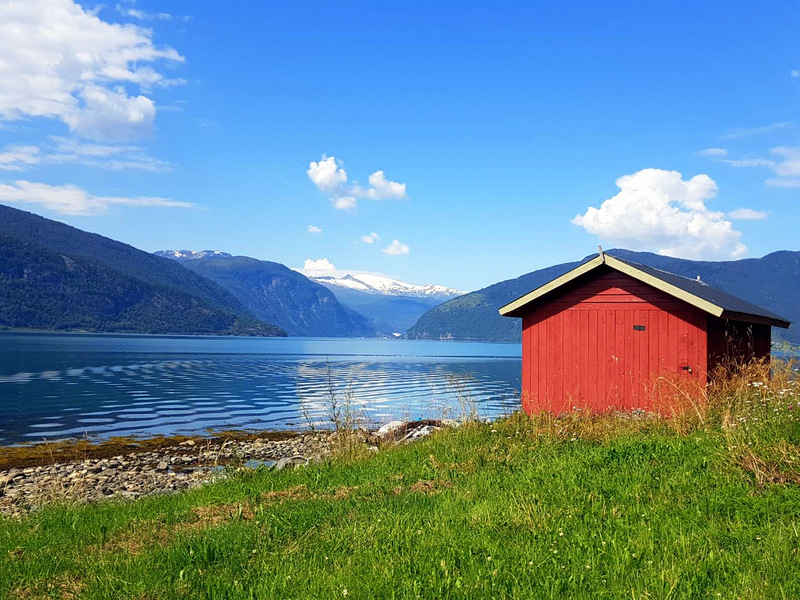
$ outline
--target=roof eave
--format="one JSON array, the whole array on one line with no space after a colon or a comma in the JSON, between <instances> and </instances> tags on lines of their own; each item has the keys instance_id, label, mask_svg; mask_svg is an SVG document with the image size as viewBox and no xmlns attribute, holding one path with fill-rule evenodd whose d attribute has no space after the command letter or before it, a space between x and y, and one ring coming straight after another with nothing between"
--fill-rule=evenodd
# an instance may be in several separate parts
<instances>
[{"instance_id":1,"label":"roof eave","mask_svg":"<svg viewBox=\"0 0 800 600\"><path fill-rule=\"evenodd\" d=\"M606 258L606 264L617 270L698 308L714 316L718 317L722 316L724 309L717 305L692 294L656 277L642 271L624 262L607 255Z\"/></svg>"},{"instance_id":2,"label":"roof eave","mask_svg":"<svg viewBox=\"0 0 800 600\"><path fill-rule=\"evenodd\" d=\"M783 319L774 318L770 318L763 316L731 311L724 311L721 318L730 320L761 324L786 329L790 327L791 322Z\"/></svg>"},{"instance_id":3,"label":"roof eave","mask_svg":"<svg viewBox=\"0 0 800 600\"><path fill-rule=\"evenodd\" d=\"M535 300L585 274L605 263L604 259L609 257L600 255L584 263L553 280L499 308L500 316L517 317L521 316L517 312Z\"/></svg>"},{"instance_id":4,"label":"roof eave","mask_svg":"<svg viewBox=\"0 0 800 600\"><path fill-rule=\"evenodd\" d=\"M558 288L588 273L605 264L611 268L683 301L715 317L733 320L764 324L787 329L791 323L787 320L778 317L772 318L765 316L726 310L720 306L693 294L655 276L639 269L635 266L606 254L601 254L557 278L505 305L499 309L500 316L510 317L522 317L523 309L536 300L543 297Z\"/></svg>"}]
</instances>

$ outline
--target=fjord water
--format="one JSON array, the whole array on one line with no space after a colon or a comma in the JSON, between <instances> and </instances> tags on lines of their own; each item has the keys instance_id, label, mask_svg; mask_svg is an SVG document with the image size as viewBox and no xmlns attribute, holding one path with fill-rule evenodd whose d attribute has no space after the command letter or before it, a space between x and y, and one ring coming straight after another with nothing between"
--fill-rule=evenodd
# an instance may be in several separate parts
<instances>
[{"instance_id":1,"label":"fjord water","mask_svg":"<svg viewBox=\"0 0 800 600\"><path fill-rule=\"evenodd\" d=\"M515 409L520 386L521 350L518 344L331 338L264 338L47 334L0 332L0 445L77 436L151 435L201 432L207 428L266 429L301 429L327 421L331 389L340 402L349 391L356 412L372 425L394 419L412 419L457 414L464 403L475 404L480 415L489 418Z\"/></svg>"}]
</instances>

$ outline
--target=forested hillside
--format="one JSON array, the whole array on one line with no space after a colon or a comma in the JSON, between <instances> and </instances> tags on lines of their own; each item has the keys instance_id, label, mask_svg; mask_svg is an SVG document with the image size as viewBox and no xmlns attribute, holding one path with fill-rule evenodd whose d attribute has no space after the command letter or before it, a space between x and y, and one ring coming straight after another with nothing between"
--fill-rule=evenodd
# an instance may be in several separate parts
<instances>
[{"instance_id":1,"label":"forested hillside","mask_svg":"<svg viewBox=\"0 0 800 600\"><path fill-rule=\"evenodd\" d=\"M758 305L789 319L794 323L789 330L773 329L773 340L784 339L793 343L800 343L800 252L779 251L758 259L713 262L685 260L652 254L619 249L607 252L621 258L691 278L699 276L704 282ZM415 339L447 339L518 342L521 336L521 319L501 317L498 312L499 307L546 283L577 266L581 261L558 265L526 274L518 278L497 283L477 291L449 301L425 313L407 333L407 337Z\"/></svg>"},{"instance_id":2,"label":"forested hillside","mask_svg":"<svg viewBox=\"0 0 800 600\"><path fill-rule=\"evenodd\" d=\"M253 314L259 318L282 327L291 335L318 336L370 337L376 336L376 330L369 320L357 312L342 305L330 290L282 264L245 257L210 256L181 261L183 266L219 284L231 293Z\"/></svg>"},{"instance_id":3,"label":"forested hillside","mask_svg":"<svg viewBox=\"0 0 800 600\"><path fill-rule=\"evenodd\" d=\"M207 334L286 335L281 329L256 319L226 290L171 261L156 257L127 245L22 211L0 205L0 327L113 332Z\"/></svg>"}]
</instances>

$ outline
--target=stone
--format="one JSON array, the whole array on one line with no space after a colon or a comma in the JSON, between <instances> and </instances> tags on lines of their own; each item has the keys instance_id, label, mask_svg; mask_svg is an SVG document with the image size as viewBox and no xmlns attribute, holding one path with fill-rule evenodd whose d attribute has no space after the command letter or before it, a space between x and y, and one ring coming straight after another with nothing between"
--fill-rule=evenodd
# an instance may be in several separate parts
<instances>
[{"instance_id":1,"label":"stone","mask_svg":"<svg viewBox=\"0 0 800 600\"><path fill-rule=\"evenodd\" d=\"M155 466L156 470L162 471L167 470L168 466L168 464L166 461L162 460Z\"/></svg>"},{"instance_id":2,"label":"stone","mask_svg":"<svg viewBox=\"0 0 800 600\"><path fill-rule=\"evenodd\" d=\"M384 425L378 430L376 435L379 437L384 437L390 433L403 426L404 423L402 421L394 420Z\"/></svg>"},{"instance_id":3,"label":"stone","mask_svg":"<svg viewBox=\"0 0 800 600\"><path fill-rule=\"evenodd\" d=\"M429 435L435 431L439 429L439 427L428 425L426 425L421 427L410 430L405 437L403 437L401 441L412 441Z\"/></svg>"}]
</instances>

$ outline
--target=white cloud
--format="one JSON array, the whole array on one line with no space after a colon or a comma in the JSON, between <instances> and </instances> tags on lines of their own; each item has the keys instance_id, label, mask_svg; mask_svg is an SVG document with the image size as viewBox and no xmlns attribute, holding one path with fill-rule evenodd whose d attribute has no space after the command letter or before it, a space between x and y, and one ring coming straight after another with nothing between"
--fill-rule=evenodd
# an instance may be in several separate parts
<instances>
[{"instance_id":1,"label":"white cloud","mask_svg":"<svg viewBox=\"0 0 800 600\"><path fill-rule=\"evenodd\" d=\"M319 162L311 162L307 171L307 175L321 191L329 193L335 193L341 190L347 181L347 175L346 171L338 166L335 157L326 157L324 154L322 158Z\"/></svg>"},{"instance_id":2,"label":"white cloud","mask_svg":"<svg viewBox=\"0 0 800 600\"><path fill-rule=\"evenodd\" d=\"M338 272L334 264L326 258L322 258L317 260L307 259L305 260L303 269L298 270L304 273L312 276L328 273Z\"/></svg>"},{"instance_id":3,"label":"white cloud","mask_svg":"<svg viewBox=\"0 0 800 600\"><path fill-rule=\"evenodd\" d=\"M685 181L679 172L656 169L644 169L636 173L621 177L615 181L620 190L616 195L604 201L599 208L589 207L584 215L577 215L571 222L604 240L635 250L656 250L659 254L692 259L724 259L739 258L746 254L747 248L740 240L742 234L734 229L723 213L709 210L704 203L717 195L717 184L704 173Z\"/></svg>"},{"instance_id":4,"label":"white cloud","mask_svg":"<svg viewBox=\"0 0 800 600\"><path fill-rule=\"evenodd\" d=\"M0 170L14 171L18 171L41 162L40 148L33 145L9 145L0 154Z\"/></svg>"},{"instance_id":5,"label":"white cloud","mask_svg":"<svg viewBox=\"0 0 800 600\"><path fill-rule=\"evenodd\" d=\"M401 199L407 197L406 184L388 180L382 170L376 171L368 177L370 187L364 188L356 184L349 184L347 173L343 167L343 163L332 156L328 157L324 155L319 162L311 162L306 173L319 190L331 195L331 200L335 208L342 210L349 210L357 208L358 199L382 200L387 199Z\"/></svg>"},{"instance_id":6,"label":"white cloud","mask_svg":"<svg viewBox=\"0 0 800 600\"><path fill-rule=\"evenodd\" d=\"M748 128L741 128L732 130L720 137L725 140L737 139L756 136L765 134L784 129L789 127L794 123L790 122L780 122L760 127Z\"/></svg>"},{"instance_id":7,"label":"white cloud","mask_svg":"<svg viewBox=\"0 0 800 600\"><path fill-rule=\"evenodd\" d=\"M410 253L410 249L408 245L402 243L395 239L391 244L381 251L389 255L402 255Z\"/></svg>"},{"instance_id":8,"label":"white cloud","mask_svg":"<svg viewBox=\"0 0 800 600\"><path fill-rule=\"evenodd\" d=\"M308 277L335 277L340 278L349 275L355 276L364 275L371 275L385 278L394 279L395 277L382 273L362 270L342 269L338 268L326 258L316 259L306 259L303 268L292 269L303 274Z\"/></svg>"},{"instance_id":9,"label":"white cloud","mask_svg":"<svg viewBox=\"0 0 800 600\"><path fill-rule=\"evenodd\" d=\"M768 186L791 188L800 187L800 147L779 146L771 149L771 153L777 156L777 159L772 159L760 157L753 157L738 159L722 160L727 164L734 167L743 168L764 167L774 172L778 176L764 181Z\"/></svg>"},{"instance_id":10,"label":"white cloud","mask_svg":"<svg viewBox=\"0 0 800 600\"><path fill-rule=\"evenodd\" d=\"M800 148L796 147L787 147L783 146L774 148L770 151L782 158L775 163L773 168L776 174L782 177L789 177L800 176Z\"/></svg>"},{"instance_id":11,"label":"white cloud","mask_svg":"<svg viewBox=\"0 0 800 600\"><path fill-rule=\"evenodd\" d=\"M52 148L43 158L43 162L76 164L116 171L132 169L153 172L164 172L172 170L171 164L152 157L146 154L144 148L132 145L84 143L74 138L60 137L54 136L49 139Z\"/></svg>"},{"instance_id":12,"label":"white cloud","mask_svg":"<svg viewBox=\"0 0 800 600\"><path fill-rule=\"evenodd\" d=\"M767 218L767 213L763 211L758 211L747 208L739 208L727 214L729 218L741 220L762 220Z\"/></svg>"},{"instance_id":13,"label":"white cloud","mask_svg":"<svg viewBox=\"0 0 800 600\"><path fill-rule=\"evenodd\" d=\"M167 78L152 67L162 61L177 63L184 60L173 48L159 48L153 43L151 30L132 25L105 22L94 12L86 10L72 0L27 0L23 2L0 2L0 82L0 120L15 120L32 117L54 118L65 122L75 133L95 140L116 141L145 137L152 133L156 111L155 102L144 95L129 92L123 85L148 89L181 81Z\"/></svg>"},{"instance_id":14,"label":"white cloud","mask_svg":"<svg viewBox=\"0 0 800 600\"><path fill-rule=\"evenodd\" d=\"M698 153L700 156L713 157L719 157L726 156L728 152L726 149L713 147L709 148L703 150Z\"/></svg>"},{"instance_id":15,"label":"white cloud","mask_svg":"<svg viewBox=\"0 0 800 600\"><path fill-rule=\"evenodd\" d=\"M728 159L721 161L733 167L738 168L767 167L772 169L775 165L775 161L759 158L745 158L741 159Z\"/></svg>"},{"instance_id":16,"label":"white cloud","mask_svg":"<svg viewBox=\"0 0 800 600\"><path fill-rule=\"evenodd\" d=\"M118 13L126 16L142 20L156 20L165 21L172 20L172 15L167 13L147 13L141 10L133 8L127 8L117 4L115 8Z\"/></svg>"},{"instance_id":17,"label":"white cloud","mask_svg":"<svg viewBox=\"0 0 800 600\"><path fill-rule=\"evenodd\" d=\"M64 116L64 120L73 132L90 139L115 142L146 137L152 133L156 112L155 103L150 99L141 95L134 97L128 96L124 88L120 85L113 90L93 85L81 90L80 95L84 102L84 109Z\"/></svg>"},{"instance_id":18,"label":"white cloud","mask_svg":"<svg viewBox=\"0 0 800 600\"><path fill-rule=\"evenodd\" d=\"M307 229L309 233L313 233L318 234L322 233L322 228L309 224Z\"/></svg>"},{"instance_id":19,"label":"white cloud","mask_svg":"<svg viewBox=\"0 0 800 600\"><path fill-rule=\"evenodd\" d=\"M153 172L164 172L173 169L170 164L147 155L143 148L137 146L85 143L73 138L51 136L48 141L41 146L31 145L9 145L0 151L0 170L8 170L19 171L31 168L41 164L75 164L116 171L132 169Z\"/></svg>"},{"instance_id":20,"label":"white cloud","mask_svg":"<svg viewBox=\"0 0 800 600\"><path fill-rule=\"evenodd\" d=\"M161 207L194 208L194 203L174 201L169 199L154 197L113 197L95 196L76 186L71 185L55 186L22 180L18 180L10 184L0 184L0 203L37 205L62 214L91 216L103 214L113 205L120 205L146 207Z\"/></svg>"},{"instance_id":21,"label":"white cloud","mask_svg":"<svg viewBox=\"0 0 800 600\"><path fill-rule=\"evenodd\" d=\"M330 198L335 208L341 210L351 210L356 208L357 204L357 199L352 196L338 196Z\"/></svg>"},{"instance_id":22,"label":"white cloud","mask_svg":"<svg viewBox=\"0 0 800 600\"><path fill-rule=\"evenodd\" d=\"M379 170L369 176L369 182L371 189L366 190L366 197L377 200L384 199L401 199L407 197L406 184L387 180L383 171Z\"/></svg>"},{"instance_id":23,"label":"white cloud","mask_svg":"<svg viewBox=\"0 0 800 600\"><path fill-rule=\"evenodd\" d=\"M800 77L800 70L794 69L792 70L791 70L790 74L792 78L796 78Z\"/></svg>"},{"instance_id":24,"label":"white cloud","mask_svg":"<svg viewBox=\"0 0 800 600\"><path fill-rule=\"evenodd\" d=\"M379 239L379 235L377 233L373 232L366 235L361 236L361 241L366 244L372 244L377 240Z\"/></svg>"}]
</instances>

